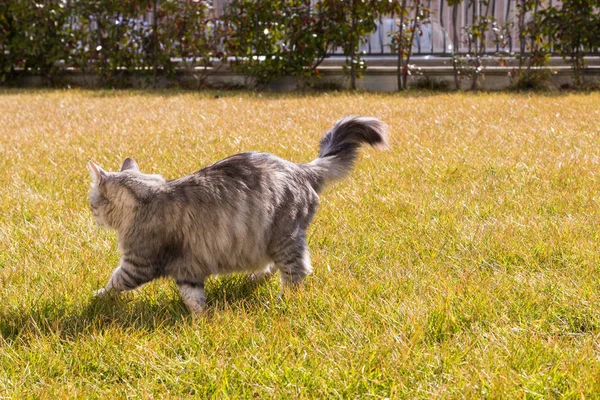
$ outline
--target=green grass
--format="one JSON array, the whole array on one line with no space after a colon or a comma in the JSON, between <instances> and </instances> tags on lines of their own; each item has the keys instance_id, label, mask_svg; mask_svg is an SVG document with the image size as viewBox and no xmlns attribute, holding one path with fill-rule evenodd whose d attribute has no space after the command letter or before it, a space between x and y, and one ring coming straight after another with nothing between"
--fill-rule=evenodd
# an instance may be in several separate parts
<instances>
[{"instance_id":1,"label":"green grass","mask_svg":"<svg viewBox=\"0 0 600 400\"><path fill-rule=\"evenodd\" d=\"M600 94L322 94L309 96L268 94L164 92L4 91L0 97L0 398L148 397L341 398L387 397L392 398L576 398L600 396L600 207ZM90 159L113 171L127 155L136 158L143 171L171 178L186 174L231 154L249 150L268 151L293 161L310 161L316 156L319 138L338 118L351 114L374 115L391 126L391 149L384 153L365 148L351 177L327 189L308 237L315 271L300 290L278 303L278 279L254 288L238 277L211 278L207 284L208 312L198 319L190 318L172 282L162 279L114 300L93 298L93 292L105 284L119 257L115 234L96 227L86 203L90 180L84 164Z\"/></svg>"}]
</instances>

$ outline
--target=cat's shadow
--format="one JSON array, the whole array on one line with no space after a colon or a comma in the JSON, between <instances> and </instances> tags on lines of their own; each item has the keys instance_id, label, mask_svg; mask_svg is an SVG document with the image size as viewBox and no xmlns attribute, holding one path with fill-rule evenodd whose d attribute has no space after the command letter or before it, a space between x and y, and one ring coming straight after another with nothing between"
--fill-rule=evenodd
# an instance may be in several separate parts
<instances>
[{"instance_id":1,"label":"cat's shadow","mask_svg":"<svg viewBox=\"0 0 600 400\"><path fill-rule=\"evenodd\" d=\"M250 310L262 311L277 298L275 284L270 282L253 282L244 276L225 276L209 280L206 285L207 305L205 312L193 318L180 298L174 286L172 291L152 297L143 293L144 287L139 294L126 294L113 298L99 298L91 297L87 302L74 304L63 301L43 300L26 309L18 309L0 310L0 334L6 341L11 342L18 338L27 338L53 335L65 340L73 340L82 335L99 333L107 329L121 329L145 331L149 332L167 327L175 327L188 321L192 323L199 318L210 324L214 314L227 309L243 308L246 312Z\"/></svg>"}]
</instances>

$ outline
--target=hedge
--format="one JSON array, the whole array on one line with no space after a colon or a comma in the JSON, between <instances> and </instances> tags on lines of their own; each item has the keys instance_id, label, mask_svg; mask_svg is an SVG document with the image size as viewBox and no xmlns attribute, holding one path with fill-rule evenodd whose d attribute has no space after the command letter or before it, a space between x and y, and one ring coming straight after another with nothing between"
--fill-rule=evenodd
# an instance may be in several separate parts
<instances>
[{"instance_id":1,"label":"hedge","mask_svg":"<svg viewBox=\"0 0 600 400\"><path fill-rule=\"evenodd\" d=\"M376 30L376 21L384 14L396 15L405 27L398 32L410 33L409 42L427 15L424 0L322 0L311 6L311 0L232 0L218 19L206 1L193 0L3 0L0 5L0 84L9 85L21 71L43 76L51 86L62 69L67 67L88 72L98 77L103 85L119 85L131 71L147 79L148 84L156 83L157 76L171 77L175 70L174 59L181 66L192 71L202 86L216 61L224 63L248 78L248 85L263 85L280 76L294 76L302 88L318 78L318 65L336 49L341 49L347 58L346 69L353 85L366 67L359 51L360 42ZM550 39L555 50L572 60L576 78L580 78L584 54L600 49L600 0L563 0L560 6L553 6L542 0L517 0L523 16L518 27L523 38L531 39L530 56L542 61L550 51ZM400 63L408 64L412 47L405 38L395 38L392 42ZM458 7L462 0L448 0L448 7ZM487 4L486 0L468 0L470 4ZM404 65L398 70L405 74L409 69ZM467 28L476 33L475 24Z\"/></svg>"}]
</instances>

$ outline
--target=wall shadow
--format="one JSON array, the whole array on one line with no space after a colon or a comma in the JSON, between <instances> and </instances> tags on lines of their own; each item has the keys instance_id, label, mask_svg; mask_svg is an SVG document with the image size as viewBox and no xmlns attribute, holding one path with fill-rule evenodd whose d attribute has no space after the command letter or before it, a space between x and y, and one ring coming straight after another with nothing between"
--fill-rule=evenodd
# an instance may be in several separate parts
<instances>
[{"instance_id":1,"label":"wall shadow","mask_svg":"<svg viewBox=\"0 0 600 400\"><path fill-rule=\"evenodd\" d=\"M194 95L207 100L214 100L243 95L250 97L261 98L266 101L273 100L331 97L347 95L357 95L372 94L387 97L406 98L410 99L452 95L456 94L477 96L479 94L507 94L526 97L533 95L544 97L559 98L574 94L587 95L599 92L592 90L514 90L508 88L504 90L441 90L411 89L399 92L385 92L362 90L330 90L316 89L305 91L280 91L266 90L262 91L236 88L230 89L202 89L198 90L181 88L164 88L154 89L132 88L117 88L113 89L78 87L74 89L87 95L93 98L116 98L124 96L155 97L170 98L185 95ZM0 87L0 95L15 95L33 93L67 93L73 89L55 88L20 88Z\"/></svg>"}]
</instances>

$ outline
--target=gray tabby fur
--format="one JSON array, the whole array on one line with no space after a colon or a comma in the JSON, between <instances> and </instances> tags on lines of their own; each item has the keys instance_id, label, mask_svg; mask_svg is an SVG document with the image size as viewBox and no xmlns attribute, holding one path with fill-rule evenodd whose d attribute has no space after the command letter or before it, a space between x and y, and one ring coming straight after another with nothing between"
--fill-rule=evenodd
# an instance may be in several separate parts
<instances>
[{"instance_id":1,"label":"gray tabby fur","mask_svg":"<svg viewBox=\"0 0 600 400\"><path fill-rule=\"evenodd\" d=\"M356 158L358 149L364 142L379 148L387 146L387 126L378 119L353 116L339 120L321 141L319 158L307 164L292 163L270 154L250 152L231 156L179 179L168 180L159 175L142 174L135 160L127 158L119 172L106 172L92 162L88 163L92 181L90 204L94 217L100 225L116 230L122 256L119 267L114 270L106 287L98 291L99 296L133 289L158 277L167 276L175 279L185 303L192 312L199 312L205 305L204 281L209 275L251 271L253 278L267 277L279 270L283 287L297 285L312 271L306 241L306 232L319 204L318 194L327 184L348 174Z\"/></svg>"}]
</instances>

